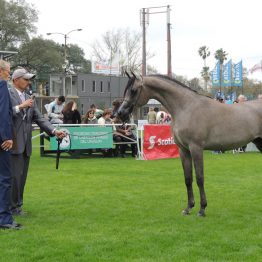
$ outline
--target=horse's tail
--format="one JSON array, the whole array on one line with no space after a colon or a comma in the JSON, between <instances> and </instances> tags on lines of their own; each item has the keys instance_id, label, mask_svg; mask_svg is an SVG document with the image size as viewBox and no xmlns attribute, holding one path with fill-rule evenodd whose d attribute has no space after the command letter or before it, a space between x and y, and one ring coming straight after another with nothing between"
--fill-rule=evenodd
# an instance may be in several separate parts
<instances>
[{"instance_id":1,"label":"horse's tail","mask_svg":"<svg viewBox=\"0 0 262 262\"><path fill-rule=\"evenodd\" d=\"M256 139L252 141L254 143L261 153L262 153L262 138L258 137L260 138L256 138Z\"/></svg>"}]
</instances>

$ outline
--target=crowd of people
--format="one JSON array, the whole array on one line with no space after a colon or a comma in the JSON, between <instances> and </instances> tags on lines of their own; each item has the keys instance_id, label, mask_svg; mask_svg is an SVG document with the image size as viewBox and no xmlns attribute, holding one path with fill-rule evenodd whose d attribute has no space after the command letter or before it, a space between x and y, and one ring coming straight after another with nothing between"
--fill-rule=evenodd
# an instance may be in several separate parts
<instances>
[{"instance_id":1,"label":"crowd of people","mask_svg":"<svg viewBox=\"0 0 262 262\"><path fill-rule=\"evenodd\" d=\"M131 150L131 154L134 158L137 154L137 150L136 139L131 125L126 126L122 126L122 122L117 117L117 111L123 101L119 99L114 100L112 104L112 108L107 108L103 110L97 108L96 105L92 104L82 119L80 113L77 109L77 104L73 101L65 102L65 96L59 96L56 100L47 105L46 107L48 114L49 119L51 123L62 124L82 124L97 125L101 126L108 125L112 126L113 130L113 140L116 148L100 149L104 157L119 156L123 158L126 157L126 152L129 145ZM89 153L91 153L94 151L90 148Z\"/></svg>"},{"instance_id":2,"label":"crowd of people","mask_svg":"<svg viewBox=\"0 0 262 262\"><path fill-rule=\"evenodd\" d=\"M148 124L170 124L172 119L170 114L165 112L166 111L159 111L157 108L149 107L149 111L147 115L147 120Z\"/></svg>"}]
</instances>

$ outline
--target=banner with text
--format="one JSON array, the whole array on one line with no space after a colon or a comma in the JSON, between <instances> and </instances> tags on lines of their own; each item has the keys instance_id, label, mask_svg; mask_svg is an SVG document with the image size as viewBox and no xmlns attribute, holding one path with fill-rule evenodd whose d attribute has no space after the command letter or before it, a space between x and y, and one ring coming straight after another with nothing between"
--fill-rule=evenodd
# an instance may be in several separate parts
<instances>
[{"instance_id":1,"label":"banner with text","mask_svg":"<svg viewBox=\"0 0 262 262\"><path fill-rule=\"evenodd\" d=\"M222 86L230 86L232 85L231 81L232 82L231 78L232 66L232 61L230 60L224 65L223 69Z\"/></svg>"},{"instance_id":2,"label":"banner with text","mask_svg":"<svg viewBox=\"0 0 262 262\"><path fill-rule=\"evenodd\" d=\"M211 73L212 73L212 86L220 86L220 64L218 61L215 67Z\"/></svg>"},{"instance_id":3,"label":"banner with text","mask_svg":"<svg viewBox=\"0 0 262 262\"><path fill-rule=\"evenodd\" d=\"M179 157L179 149L177 145L175 144L171 130L171 126L169 125L144 125L144 135L143 148L144 158L147 160L157 159L170 158L175 158Z\"/></svg>"},{"instance_id":4,"label":"banner with text","mask_svg":"<svg viewBox=\"0 0 262 262\"><path fill-rule=\"evenodd\" d=\"M232 86L241 86L242 88L243 84L243 74L242 59L240 62L234 65L233 76L233 81Z\"/></svg>"},{"instance_id":5,"label":"banner with text","mask_svg":"<svg viewBox=\"0 0 262 262\"><path fill-rule=\"evenodd\" d=\"M63 142L59 145L61 150L79 149L83 149L106 148L112 148L113 142L112 127L101 126L93 127L77 127L61 126L60 130L64 130L68 135L61 141ZM50 150L57 150L57 141L55 137L50 137Z\"/></svg>"}]
</instances>

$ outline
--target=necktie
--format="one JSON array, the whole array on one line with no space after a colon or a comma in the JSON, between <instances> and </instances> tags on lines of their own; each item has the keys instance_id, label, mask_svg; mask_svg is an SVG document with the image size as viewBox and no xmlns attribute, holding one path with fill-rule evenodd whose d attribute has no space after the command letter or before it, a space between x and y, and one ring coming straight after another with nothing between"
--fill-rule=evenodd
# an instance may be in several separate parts
<instances>
[{"instance_id":1,"label":"necktie","mask_svg":"<svg viewBox=\"0 0 262 262\"><path fill-rule=\"evenodd\" d=\"M25 97L24 93L22 93L20 94L20 98L23 104L24 101L25 103Z\"/></svg>"}]
</instances>

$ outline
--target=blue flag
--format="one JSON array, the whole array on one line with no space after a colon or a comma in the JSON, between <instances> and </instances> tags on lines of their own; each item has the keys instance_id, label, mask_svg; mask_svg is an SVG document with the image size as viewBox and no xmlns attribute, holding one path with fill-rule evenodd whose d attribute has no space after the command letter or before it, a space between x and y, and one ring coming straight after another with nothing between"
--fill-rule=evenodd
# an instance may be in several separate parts
<instances>
[{"instance_id":1,"label":"blue flag","mask_svg":"<svg viewBox=\"0 0 262 262\"><path fill-rule=\"evenodd\" d=\"M243 86L243 75L242 60L240 62L234 65L233 76L233 81L232 86Z\"/></svg>"},{"instance_id":2,"label":"blue flag","mask_svg":"<svg viewBox=\"0 0 262 262\"><path fill-rule=\"evenodd\" d=\"M220 86L220 62L218 61L213 71L212 72L212 86Z\"/></svg>"},{"instance_id":3,"label":"blue flag","mask_svg":"<svg viewBox=\"0 0 262 262\"><path fill-rule=\"evenodd\" d=\"M231 86L232 84L231 75L232 67L232 63L230 59L224 66L223 69L223 75L222 86Z\"/></svg>"}]
</instances>

